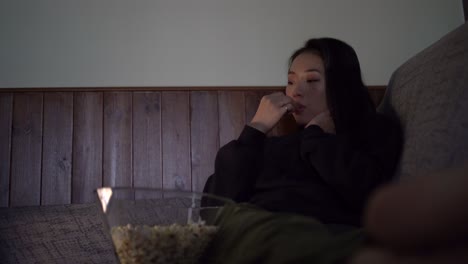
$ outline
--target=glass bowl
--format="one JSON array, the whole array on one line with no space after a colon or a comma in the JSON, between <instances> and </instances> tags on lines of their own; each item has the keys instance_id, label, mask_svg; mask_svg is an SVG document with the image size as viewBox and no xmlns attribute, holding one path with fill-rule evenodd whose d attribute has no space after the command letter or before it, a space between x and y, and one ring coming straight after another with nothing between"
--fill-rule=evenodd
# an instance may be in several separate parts
<instances>
[{"instance_id":1,"label":"glass bowl","mask_svg":"<svg viewBox=\"0 0 468 264\"><path fill-rule=\"evenodd\" d=\"M228 204L233 204L232 200L208 194L195 192L175 190L167 190L148 188L104 187L96 190L104 218L104 222L112 239L116 255L121 263L197 263L209 243L216 233L218 228L215 223L216 216L220 213L223 207Z\"/></svg>"}]
</instances>

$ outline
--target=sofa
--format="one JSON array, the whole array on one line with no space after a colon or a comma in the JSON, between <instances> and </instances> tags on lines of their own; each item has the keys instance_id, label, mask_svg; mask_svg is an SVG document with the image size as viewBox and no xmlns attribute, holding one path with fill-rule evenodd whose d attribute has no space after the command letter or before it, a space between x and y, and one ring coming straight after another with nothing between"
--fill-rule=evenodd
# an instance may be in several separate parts
<instances>
[{"instance_id":1,"label":"sofa","mask_svg":"<svg viewBox=\"0 0 468 264\"><path fill-rule=\"evenodd\" d=\"M395 179L400 181L437 170L460 166L468 160L468 76L468 24L465 23L410 59L395 71L388 86L383 100L378 108L380 112L396 116L401 122L404 135L404 147ZM104 227L97 202L88 204L80 204L0 208L0 263L117 263L110 238Z\"/></svg>"},{"instance_id":2,"label":"sofa","mask_svg":"<svg viewBox=\"0 0 468 264\"><path fill-rule=\"evenodd\" d=\"M382 113L396 116L400 121L403 128L404 144L401 158L396 176L396 180L403 180L427 173L461 166L468 161L468 95L468 23L465 23L407 61L394 72L389 83L386 93L378 109Z\"/></svg>"}]
</instances>

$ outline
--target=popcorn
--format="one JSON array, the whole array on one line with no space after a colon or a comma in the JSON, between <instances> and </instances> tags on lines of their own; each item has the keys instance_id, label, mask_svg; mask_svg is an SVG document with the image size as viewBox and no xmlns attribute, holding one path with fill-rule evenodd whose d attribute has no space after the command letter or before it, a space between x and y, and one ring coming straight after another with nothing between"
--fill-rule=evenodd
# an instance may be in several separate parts
<instances>
[{"instance_id":1,"label":"popcorn","mask_svg":"<svg viewBox=\"0 0 468 264\"><path fill-rule=\"evenodd\" d=\"M151 227L146 225L138 226L134 226L130 225L113 227L111 233L117 254L122 264L131 263L172 263L189 264L196 263L203 253L204 250L219 229L215 226L206 225L203 223L190 223L186 225L173 224L169 226L155 226Z\"/></svg>"}]
</instances>

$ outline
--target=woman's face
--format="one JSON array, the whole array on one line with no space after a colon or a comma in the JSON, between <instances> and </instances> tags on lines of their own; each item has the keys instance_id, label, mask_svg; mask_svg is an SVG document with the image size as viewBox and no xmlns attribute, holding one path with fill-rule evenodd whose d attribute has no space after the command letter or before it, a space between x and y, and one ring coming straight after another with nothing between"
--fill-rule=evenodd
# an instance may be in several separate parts
<instances>
[{"instance_id":1,"label":"woman's face","mask_svg":"<svg viewBox=\"0 0 468 264\"><path fill-rule=\"evenodd\" d=\"M286 88L286 95L294 100L296 104L295 110L293 113L294 118L299 125L305 125L317 115L322 112L327 110L325 71L323 61L321 57L313 53L306 52L297 56L292 63L288 73L288 84Z\"/></svg>"}]
</instances>

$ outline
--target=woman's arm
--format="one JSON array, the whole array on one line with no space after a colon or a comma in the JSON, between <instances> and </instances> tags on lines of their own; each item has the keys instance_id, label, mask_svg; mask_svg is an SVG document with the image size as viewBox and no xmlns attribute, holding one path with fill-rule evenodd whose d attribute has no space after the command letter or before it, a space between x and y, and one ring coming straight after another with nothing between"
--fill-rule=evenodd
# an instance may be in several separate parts
<instances>
[{"instance_id":1,"label":"woman's arm","mask_svg":"<svg viewBox=\"0 0 468 264\"><path fill-rule=\"evenodd\" d=\"M245 126L241 134L237 140L232 141L220 149L215 160L215 173L209 177L203 191L205 192L230 198L238 202L245 202L251 199L256 179L261 170L263 154L263 146L266 133L271 130L286 113L293 108L292 99L284 95L284 93L275 93L264 96L261 100L258 108L250 124Z\"/></svg>"},{"instance_id":2,"label":"woman's arm","mask_svg":"<svg viewBox=\"0 0 468 264\"><path fill-rule=\"evenodd\" d=\"M206 183L203 191L209 193L229 198L237 202L245 202L249 200L252 194L256 178L260 171L262 166L263 148L265 138L265 134L249 126L245 126L241 134L237 140L234 140L224 146L218 151L215 162L215 173L209 177Z\"/></svg>"},{"instance_id":3,"label":"woman's arm","mask_svg":"<svg viewBox=\"0 0 468 264\"><path fill-rule=\"evenodd\" d=\"M385 118L379 117L371 122L371 126L360 133L363 133L354 137L352 141L342 135L337 135L326 133L318 126L314 125L307 127L303 132L303 138L301 144L301 156L309 161L316 170L322 179L335 190L342 199L351 209L361 211L371 191L377 186L389 180L392 176L400 155L401 143L401 132L398 125Z\"/></svg>"}]
</instances>

